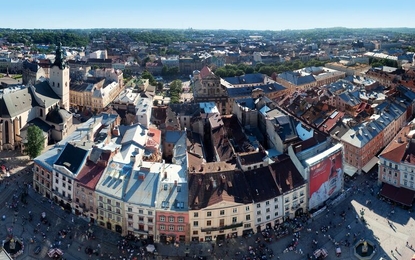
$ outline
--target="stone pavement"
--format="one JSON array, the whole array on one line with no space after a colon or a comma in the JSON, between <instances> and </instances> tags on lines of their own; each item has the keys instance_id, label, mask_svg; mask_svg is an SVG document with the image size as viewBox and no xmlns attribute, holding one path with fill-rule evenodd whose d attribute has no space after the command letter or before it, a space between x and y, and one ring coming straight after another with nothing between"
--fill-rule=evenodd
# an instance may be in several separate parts
<instances>
[{"instance_id":1,"label":"stone pavement","mask_svg":"<svg viewBox=\"0 0 415 260\"><path fill-rule=\"evenodd\" d=\"M123 240L119 235L95 225L90 226L82 219L67 213L58 206L48 201L30 189L26 207L20 204L17 211L4 207L0 207L0 216L6 216L5 220L0 222L0 238L5 239L11 227L14 235L22 238L25 244L25 250L20 259L48 259L47 253L52 244L59 244L64 253L64 259L135 259L193 259L193 256L203 256L207 259L241 259L248 254L248 246L257 247L261 245L273 251L273 258L268 255L268 259L283 259L298 260L307 259L307 254L311 255L316 248L325 248L330 255L325 259L355 259L352 247L346 247L346 240L352 244L360 239L371 240L377 245L375 259L382 257L389 259L410 259L415 252L409 248L415 243L414 213L392 205L375 197L378 189L374 184L374 180L370 179L366 175L362 175L352 182L347 183L347 187L354 187L346 198L335 206L331 207L309 222L298 234L298 244L295 250L284 252L288 245L293 242L294 236L291 234L283 238L269 242L265 242L261 234L255 234L250 237L231 239L224 242L222 246L212 243L182 243L177 246L173 245L156 244L158 255L149 255L141 256L141 251L146 247L141 241L118 243ZM0 185L0 206L13 200L13 196L21 193L23 182L32 183L32 172L23 165L11 169L12 177L4 179ZM42 211L46 213L48 224L39 224ZM343 254L337 258L335 254L336 244L338 242ZM38 244L43 248L39 255L35 255L33 251ZM88 239L85 235L90 228L96 238ZM89 255L84 252L87 246L98 253ZM67 232L66 237L59 236L58 232L63 230ZM29 210L33 216L32 222L27 220ZM360 214L363 209L365 222L361 221ZM36 242L30 244L30 238L36 238ZM45 239L41 233L45 233ZM314 245L313 240L318 242ZM8 180L9 185L5 187ZM374 190L372 195L370 189ZM258 237L260 242L256 243Z\"/></svg>"}]
</instances>

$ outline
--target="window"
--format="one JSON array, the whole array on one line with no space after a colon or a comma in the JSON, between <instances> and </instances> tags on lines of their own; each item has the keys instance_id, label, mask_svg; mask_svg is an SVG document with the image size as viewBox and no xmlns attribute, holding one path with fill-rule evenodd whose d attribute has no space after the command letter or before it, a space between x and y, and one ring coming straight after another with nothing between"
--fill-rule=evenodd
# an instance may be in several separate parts
<instances>
[{"instance_id":1,"label":"window","mask_svg":"<svg viewBox=\"0 0 415 260\"><path fill-rule=\"evenodd\" d=\"M108 215L108 219L112 219L112 214L109 213Z\"/></svg>"},{"instance_id":2,"label":"window","mask_svg":"<svg viewBox=\"0 0 415 260\"><path fill-rule=\"evenodd\" d=\"M222 227L224 226L224 219L220 219L220 221L219 226Z\"/></svg>"},{"instance_id":3,"label":"window","mask_svg":"<svg viewBox=\"0 0 415 260\"><path fill-rule=\"evenodd\" d=\"M109 199L107 199L107 204L111 204L111 200Z\"/></svg>"},{"instance_id":4,"label":"window","mask_svg":"<svg viewBox=\"0 0 415 260\"><path fill-rule=\"evenodd\" d=\"M121 214L121 212L119 208L116 208L116 212L117 214Z\"/></svg>"},{"instance_id":5,"label":"window","mask_svg":"<svg viewBox=\"0 0 415 260\"><path fill-rule=\"evenodd\" d=\"M261 222L261 218L257 218L257 222Z\"/></svg>"},{"instance_id":6,"label":"window","mask_svg":"<svg viewBox=\"0 0 415 260\"><path fill-rule=\"evenodd\" d=\"M198 216L198 212L194 212L194 217L197 218Z\"/></svg>"},{"instance_id":7,"label":"window","mask_svg":"<svg viewBox=\"0 0 415 260\"><path fill-rule=\"evenodd\" d=\"M198 221L194 221L193 224L194 227L198 227Z\"/></svg>"},{"instance_id":8,"label":"window","mask_svg":"<svg viewBox=\"0 0 415 260\"><path fill-rule=\"evenodd\" d=\"M139 214L143 214L143 210L141 209L139 209L138 212Z\"/></svg>"},{"instance_id":9,"label":"window","mask_svg":"<svg viewBox=\"0 0 415 260\"><path fill-rule=\"evenodd\" d=\"M107 209L108 211L112 211L111 205L110 207L108 204Z\"/></svg>"},{"instance_id":10,"label":"window","mask_svg":"<svg viewBox=\"0 0 415 260\"><path fill-rule=\"evenodd\" d=\"M66 181L66 177L64 175L62 178L63 181Z\"/></svg>"},{"instance_id":11,"label":"window","mask_svg":"<svg viewBox=\"0 0 415 260\"><path fill-rule=\"evenodd\" d=\"M274 216L277 217L278 216L278 212L275 212Z\"/></svg>"},{"instance_id":12,"label":"window","mask_svg":"<svg viewBox=\"0 0 415 260\"><path fill-rule=\"evenodd\" d=\"M160 220L161 222L165 222L165 216L160 216Z\"/></svg>"},{"instance_id":13,"label":"window","mask_svg":"<svg viewBox=\"0 0 415 260\"><path fill-rule=\"evenodd\" d=\"M153 215L153 212L152 211L148 211L148 215L151 216Z\"/></svg>"},{"instance_id":14,"label":"window","mask_svg":"<svg viewBox=\"0 0 415 260\"><path fill-rule=\"evenodd\" d=\"M250 210L250 207L248 206L246 206L245 210L248 211Z\"/></svg>"},{"instance_id":15,"label":"window","mask_svg":"<svg viewBox=\"0 0 415 260\"><path fill-rule=\"evenodd\" d=\"M59 184L59 179L55 179L55 183L58 184Z\"/></svg>"},{"instance_id":16,"label":"window","mask_svg":"<svg viewBox=\"0 0 415 260\"><path fill-rule=\"evenodd\" d=\"M127 215L129 220L132 220L133 219L133 215L129 214Z\"/></svg>"},{"instance_id":17,"label":"window","mask_svg":"<svg viewBox=\"0 0 415 260\"><path fill-rule=\"evenodd\" d=\"M173 225L169 225L169 231L174 231L175 229Z\"/></svg>"},{"instance_id":18,"label":"window","mask_svg":"<svg viewBox=\"0 0 415 260\"><path fill-rule=\"evenodd\" d=\"M210 211L208 212L207 213L207 217L211 217L211 215L212 215Z\"/></svg>"},{"instance_id":19,"label":"window","mask_svg":"<svg viewBox=\"0 0 415 260\"><path fill-rule=\"evenodd\" d=\"M250 221L251 217L250 219L250 215L246 215L246 221Z\"/></svg>"},{"instance_id":20,"label":"window","mask_svg":"<svg viewBox=\"0 0 415 260\"><path fill-rule=\"evenodd\" d=\"M266 218L266 220L270 220L270 215L267 215Z\"/></svg>"},{"instance_id":21,"label":"window","mask_svg":"<svg viewBox=\"0 0 415 260\"><path fill-rule=\"evenodd\" d=\"M165 225L161 224L163 225L160 225L160 230L165 230Z\"/></svg>"},{"instance_id":22,"label":"window","mask_svg":"<svg viewBox=\"0 0 415 260\"><path fill-rule=\"evenodd\" d=\"M175 217L171 216L169 218L169 222L175 222Z\"/></svg>"},{"instance_id":23,"label":"window","mask_svg":"<svg viewBox=\"0 0 415 260\"><path fill-rule=\"evenodd\" d=\"M266 213L269 213L270 212L270 208L266 208Z\"/></svg>"},{"instance_id":24,"label":"window","mask_svg":"<svg viewBox=\"0 0 415 260\"><path fill-rule=\"evenodd\" d=\"M237 213L237 208L233 208L233 213Z\"/></svg>"},{"instance_id":25,"label":"window","mask_svg":"<svg viewBox=\"0 0 415 260\"><path fill-rule=\"evenodd\" d=\"M183 223L184 221L184 217L178 217L178 221L179 223Z\"/></svg>"},{"instance_id":26,"label":"window","mask_svg":"<svg viewBox=\"0 0 415 260\"><path fill-rule=\"evenodd\" d=\"M261 206L259 202L256 206L258 207L256 208L260 208Z\"/></svg>"},{"instance_id":27,"label":"window","mask_svg":"<svg viewBox=\"0 0 415 260\"><path fill-rule=\"evenodd\" d=\"M128 212L132 212L132 208L129 207L127 210Z\"/></svg>"},{"instance_id":28,"label":"window","mask_svg":"<svg viewBox=\"0 0 415 260\"><path fill-rule=\"evenodd\" d=\"M251 224L249 222L248 224L244 224L244 228L250 228L251 226Z\"/></svg>"},{"instance_id":29,"label":"window","mask_svg":"<svg viewBox=\"0 0 415 260\"><path fill-rule=\"evenodd\" d=\"M148 223L153 223L153 218L148 218Z\"/></svg>"},{"instance_id":30,"label":"window","mask_svg":"<svg viewBox=\"0 0 415 260\"><path fill-rule=\"evenodd\" d=\"M278 205L276 205L275 204L274 209L278 209Z\"/></svg>"},{"instance_id":31,"label":"window","mask_svg":"<svg viewBox=\"0 0 415 260\"><path fill-rule=\"evenodd\" d=\"M232 223L237 223L237 217L233 217L232 219Z\"/></svg>"},{"instance_id":32,"label":"window","mask_svg":"<svg viewBox=\"0 0 415 260\"><path fill-rule=\"evenodd\" d=\"M121 206L120 202L116 202L116 207L121 207Z\"/></svg>"},{"instance_id":33,"label":"window","mask_svg":"<svg viewBox=\"0 0 415 260\"><path fill-rule=\"evenodd\" d=\"M184 231L184 226L178 226L178 231Z\"/></svg>"},{"instance_id":34,"label":"window","mask_svg":"<svg viewBox=\"0 0 415 260\"><path fill-rule=\"evenodd\" d=\"M261 211L257 211L257 215L261 215Z\"/></svg>"},{"instance_id":35,"label":"window","mask_svg":"<svg viewBox=\"0 0 415 260\"><path fill-rule=\"evenodd\" d=\"M196 229L194 232L193 230L193 235L198 235L198 231Z\"/></svg>"},{"instance_id":36,"label":"window","mask_svg":"<svg viewBox=\"0 0 415 260\"><path fill-rule=\"evenodd\" d=\"M209 226L211 226L211 220L207 220L207 221L206 225Z\"/></svg>"},{"instance_id":37,"label":"window","mask_svg":"<svg viewBox=\"0 0 415 260\"><path fill-rule=\"evenodd\" d=\"M271 203L269 201L266 201L266 206L267 206Z\"/></svg>"},{"instance_id":38,"label":"window","mask_svg":"<svg viewBox=\"0 0 415 260\"><path fill-rule=\"evenodd\" d=\"M99 196L99 201L103 201L103 197L101 196Z\"/></svg>"},{"instance_id":39,"label":"window","mask_svg":"<svg viewBox=\"0 0 415 260\"><path fill-rule=\"evenodd\" d=\"M220 215L225 215L225 210L220 210Z\"/></svg>"},{"instance_id":40,"label":"window","mask_svg":"<svg viewBox=\"0 0 415 260\"><path fill-rule=\"evenodd\" d=\"M144 222L144 217L139 216L141 217L139 217L139 222Z\"/></svg>"}]
</instances>

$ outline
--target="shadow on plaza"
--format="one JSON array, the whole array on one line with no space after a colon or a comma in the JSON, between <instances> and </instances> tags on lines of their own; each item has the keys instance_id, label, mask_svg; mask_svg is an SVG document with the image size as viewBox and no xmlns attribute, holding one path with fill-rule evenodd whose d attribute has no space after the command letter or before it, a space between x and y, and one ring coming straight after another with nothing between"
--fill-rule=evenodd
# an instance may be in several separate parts
<instances>
[{"instance_id":1,"label":"shadow on plaza","mask_svg":"<svg viewBox=\"0 0 415 260\"><path fill-rule=\"evenodd\" d=\"M378 185L377 180L372 177L377 174L372 172L362 175L363 180L357 188L361 191L353 191L357 193L354 197L354 200L360 204L376 214L400 225L406 225L414 216L413 210L414 212L413 206L409 207L398 204L390 200L385 198L380 195L381 185Z\"/></svg>"}]
</instances>

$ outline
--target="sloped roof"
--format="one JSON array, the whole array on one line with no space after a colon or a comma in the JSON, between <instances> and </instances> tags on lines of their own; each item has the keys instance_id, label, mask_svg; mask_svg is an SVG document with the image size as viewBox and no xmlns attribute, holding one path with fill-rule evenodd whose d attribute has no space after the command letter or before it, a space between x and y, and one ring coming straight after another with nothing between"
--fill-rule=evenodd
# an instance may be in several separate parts
<instances>
[{"instance_id":1,"label":"sloped roof","mask_svg":"<svg viewBox=\"0 0 415 260\"><path fill-rule=\"evenodd\" d=\"M81 168L83 161L83 159L87 156L88 152L88 150L75 146L68 142L58 158L55 163L57 165L63 166L73 173L76 174Z\"/></svg>"},{"instance_id":2,"label":"sloped roof","mask_svg":"<svg viewBox=\"0 0 415 260\"><path fill-rule=\"evenodd\" d=\"M254 202L259 202L271 199L281 195L281 194L278 188L270 170L268 166L267 167L263 167L253 170L244 172L245 177L252 197Z\"/></svg>"},{"instance_id":3,"label":"sloped roof","mask_svg":"<svg viewBox=\"0 0 415 260\"><path fill-rule=\"evenodd\" d=\"M47 107L52 105L55 104L60 101L60 99L58 95L54 92L50 86L48 81L43 81L33 86L34 92L33 94L39 98L41 100L45 102Z\"/></svg>"},{"instance_id":4,"label":"sloped roof","mask_svg":"<svg viewBox=\"0 0 415 260\"><path fill-rule=\"evenodd\" d=\"M0 94L0 111L2 117L13 117L21 114L32 109L32 107L37 105L36 101L35 101L30 92L29 88L23 88L17 89L12 90L8 89L4 89L2 94Z\"/></svg>"},{"instance_id":5,"label":"sloped roof","mask_svg":"<svg viewBox=\"0 0 415 260\"><path fill-rule=\"evenodd\" d=\"M316 81L313 75L309 74L310 75L301 76L299 73L295 72L288 71L286 72L285 72L278 74L278 77L287 81L294 85L300 86L301 85L308 84L312 82Z\"/></svg>"}]
</instances>

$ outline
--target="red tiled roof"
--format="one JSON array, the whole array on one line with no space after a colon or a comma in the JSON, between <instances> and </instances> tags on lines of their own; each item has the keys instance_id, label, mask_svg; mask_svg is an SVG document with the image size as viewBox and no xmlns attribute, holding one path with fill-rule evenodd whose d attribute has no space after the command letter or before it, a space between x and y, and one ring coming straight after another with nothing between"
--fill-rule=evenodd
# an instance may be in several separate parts
<instances>
[{"instance_id":1,"label":"red tiled roof","mask_svg":"<svg viewBox=\"0 0 415 260\"><path fill-rule=\"evenodd\" d=\"M388 160L393 161L399 163L403 160L406 152L406 148L407 142L406 134L409 130L409 126L405 126L387 146L381 153L379 156Z\"/></svg>"},{"instance_id":2,"label":"red tiled roof","mask_svg":"<svg viewBox=\"0 0 415 260\"><path fill-rule=\"evenodd\" d=\"M209 75L212 75L213 74L210 69L210 68L206 66L201 69L199 74L202 79Z\"/></svg>"}]
</instances>

